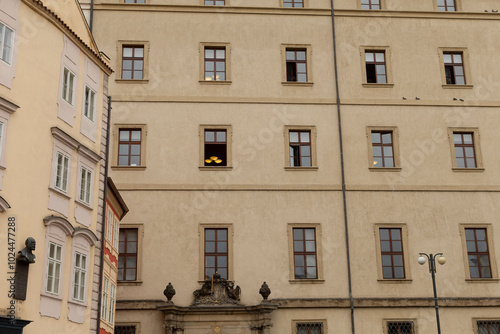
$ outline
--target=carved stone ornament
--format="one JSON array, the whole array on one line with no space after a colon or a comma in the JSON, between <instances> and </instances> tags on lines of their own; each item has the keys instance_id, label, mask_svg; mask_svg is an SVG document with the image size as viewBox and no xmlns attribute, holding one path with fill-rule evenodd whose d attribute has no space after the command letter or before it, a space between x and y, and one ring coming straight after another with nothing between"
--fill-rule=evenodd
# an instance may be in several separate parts
<instances>
[{"instance_id":1,"label":"carved stone ornament","mask_svg":"<svg viewBox=\"0 0 500 334\"><path fill-rule=\"evenodd\" d=\"M166 287L166 288L163 293L167 298L167 299L170 303L173 297L176 293L175 289L174 288L171 283L170 281L169 283Z\"/></svg>"},{"instance_id":2,"label":"carved stone ornament","mask_svg":"<svg viewBox=\"0 0 500 334\"><path fill-rule=\"evenodd\" d=\"M239 286L234 287L234 283L230 282L223 278L216 272L212 277L205 280L202 288L192 292L195 298L192 305L239 305L241 290Z\"/></svg>"}]
</instances>

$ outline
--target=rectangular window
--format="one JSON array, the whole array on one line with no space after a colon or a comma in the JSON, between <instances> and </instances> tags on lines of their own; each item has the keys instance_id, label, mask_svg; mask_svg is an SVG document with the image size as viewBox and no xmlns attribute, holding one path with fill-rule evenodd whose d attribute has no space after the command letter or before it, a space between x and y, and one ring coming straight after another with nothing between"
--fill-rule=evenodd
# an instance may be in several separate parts
<instances>
[{"instance_id":1,"label":"rectangular window","mask_svg":"<svg viewBox=\"0 0 500 334\"><path fill-rule=\"evenodd\" d=\"M211 129L204 129L204 166L227 166L227 130Z\"/></svg>"},{"instance_id":2,"label":"rectangular window","mask_svg":"<svg viewBox=\"0 0 500 334\"><path fill-rule=\"evenodd\" d=\"M62 98L71 105L73 105L73 96L74 88L75 74L65 67L64 66L63 75L63 83Z\"/></svg>"},{"instance_id":3,"label":"rectangular window","mask_svg":"<svg viewBox=\"0 0 500 334\"><path fill-rule=\"evenodd\" d=\"M112 324L114 320L115 304L115 292L116 288L114 284L110 283L110 287L109 304L109 313L108 322Z\"/></svg>"},{"instance_id":4,"label":"rectangular window","mask_svg":"<svg viewBox=\"0 0 500 334\"><path fill-rule=\"evenodd\" d=\"M226 81L226 47L205 47L204 51L205 81Z\"/></svg>"},{"instance_id":5,"label":"rectangular window","mask_svg":"<svg viewBox=\"0 0 500 334\"><path fill-rule=\"evenodd\" d=\"M12 54L14 35L14 31L2 22L0 20L0 45L1 59L5 62L10 65L12 61Z\"/></svg>"},{"instance_id":6,"label":"rectangular window","mask_svg":"<svg viewBox=\"0 0 500 334\"><path fill-rule=\"evenodd\" d=\"M79 200L85 203L90 205L91 190L91 186L92 172L83 167L81 167L80 176L80 189Z\"/></svg>"},{"instance_id":7,"label":"rectangular window","mask_svg":"<svg viewBox=\"0 0 500 334\"><path fill-rule=\"evenodd\" d=\"M300 8L304 7L304 1L302 0L283 0L283 6L285 7L289 7Z\"/></svg>"},{"instance_id":8,"label":"rectangular window","mask_svg":"<svg viewBox=\"0 0 500 334\"><path fill-rule=\"evenodd\" d=\"M204 239L205 278L211 278L216 272L220 274L222 278L228 279L228 228L206 228L204 231L205 234Z\"/></svg>"},{"instance_id":9,"label":"rectangular window","mask_svg":"<svg viewBox=\"0 0 500 334\"><path fill-rule=\"evenodd\" d=\"M119 129L118 162L118 166L141 166L141 147L142 129Z\"/></svg>"},{"instance_id":10,"label":"rectangular window","mask_svg":"<svg viewBox=\"0 0 500 334\"><path fill-rule=\"evenodd\" d=\"M295 279L318 279L317 268L316 243L316 238L315 236L316 232L315 228L293 228L293 241L294 261Z\"/></svg>"},{"instance_id":11,"label":"rectangular window","mask_svg":"<svg viewBox=\"0 0 500 334\"><path fill-rule=\"evenodd\" d=\"M307 73L307 58L306 60L307 49L296 49L286 48L286 78L287 82L308 82Z\"/></svg>"},{"instance_id":12,"label":"rectangular window","mask_svg":"<svg viewBox=\"0 0 500 334\"><path fill-rule=\"evenodd\" d=\"M75 251L74 277L73 284L73 299L84 302L85 296L86 274L86 256Z\"/></svg>"},{"instance_id":13,"label":"rectangular window","mask_svg":"<svg viewBox=\"0 0 500 334\"><path fill-rule=\"evenodd\" d=\"M92 121L94 121L95 100L95 97L96 93L92 89L87 86L85 88L85 99L84 112L84 116L85 116Z\"/></svg>"},{"instance_id":14,"label":"rectangular window","mask_svg":"<svg viewBox=\"0 0 500 334\"><path fill-rule=\"evenodd\" d=\"M144 73L144 46L125 46L124 44L122 54L122 75L121 79L130 80L142 80Z\"/></svg>"},{"instance_id":15,"label":"rectangular window","mask_svg":"<svg viewBox=\"0 0 500 334\"><path fill-rule=\"evenodd\" d=\"M481 321L477 321L477 326L478 330L477 334L499 334L500 332L500 320L490 320L488 321L485 320Z\"/></svg>"},{"instance_id":16,"label":"rectangular window","mask_svg":"<svg viewBox=\"0 0 500 334\"><path fill-rule=\"evenodd\" d=\"M485 228L465 228L465 234L467 249L469 271L470 273L470 278L492 278L492 272L491 268L488 244L487 229Z\"/></svg>"},{"instance_id":17,"label":"rectangular window","mask_svg":"<svg viewBox=\"0 0 500 334\"><path fill-rule=\"evenodd\" d=\"M135 3L144 4L145 2L145 0L125 0L124 4L125 3Z\"/></svg>"},{"instance_id":18,"label":"rectangular window","mask_svg":"<svg viewBox=\"0 0 500 334\"><path fill-rule=\"evenodd\" d=\"M69 163L69 158L65 155L58 151L57 156L57 163L55 179L55 188L59 189L65 192L67 192L68 183Z\"/></svg>"},{"instance_id":19,"label":"rectangular window","mask_svg":"<svg viewBox=\"0 0 500 334\"><path fill-rule=\"evenodd\" d=\"M102 302L101 314L101 318L105 320L107 320L108 310L108 293L109 281L107 277L104 277L103 282Z\"/></svg>"},{"instance_id":20,"label":"rectangular window","mask_svg":"<svg viewBox=\"0 0 500 334\"><path fill-rule=\"evenodd\" d=\"M225 0L205 0L204 3L206 5L207 5L224 6L225 4Z\"/></svg>"},{"instance_id":21,"label":"rectangular window","mask_svg":"<svg viewBox=\"0 0 500 334\"><path fill-rule=\"evenodd\" d=\"M456 7L455 0L437 0L437 5L438 11L456 11Z\"/></svg>"},{"instance_id":22,"label":"rectangular window","mask_svg":"<svg viewBox=\"0 0 500 334\"><path fill-rule=\"evenodd\" d=\"M404 258L402 240L402 228L380 228L379 232L380 236L380 242L382 265L383 279L404 279L405 277Z\"/></svg>"},{"instance_id":23,"label":"rectangular window","mask_svg":"<svg viewBox=\"0 0 500 334\"><path fill-rule=\"evenodd\" d=\"M448 85L465 85L466 83L463 58L463 52L443 52L443 58L445 71L446 83Z\"/></svg>"},{"instance_id":24,"label":"rectangular window","mask_svg":"<svg viewBox=\"0 0 500 334\"><path fill-rule=\"evenodd\" d=\"M107 223L106 230L106 237L110 242L112 241L113 233L113 215L112 210L108 207Z\"/></svg>"},{"instance_id":25,"label":"rectangular window","mask_svg":"<svg viewBox=\"0 0 500 334\"><path fill-rule=\"evenodd\" d=\"M385 51L381 50L366 50L365 53L366 78L366 83L383 83L383 84L387 83L386 62L385 55Z\"/></svg>"},{"instance_id":26,"label":"rectangular window","mask_svg":"<svg viewBox=\"0 0 500 334\"><path fill-rule=\"evenodd\" d=\"M453 138L455 150L456 166L458 168L476 168L477 164L476 162L476 158L474 142L474 132L453 132Z\"/></svg>"},{"instance_id":27,"label":"rectangular window","mask_svg":"<svg viewBox=\"0 0 500 334\"><path fill-rule=\"evenodd\" d=\"M323 323L319 322L299 322L301 323L296 323L296 334L324 334Z\"/></svg>"},{"instance_id":28,"label":"rectangular window","mask_svg":"<svg viewBox=\"0 0 500 334\"><path fill-rule=\"evenodd\" d=\"M116 334L136 334L137 326L135 325L117 325L116 327L115 325L114 332Z\"/></svg>"},{"instance_id":29,"label":"rectangular window","mask_svg":"<svg viewBox=\"0 0 500 334\"><path fill-rule=\"evenodd\" d=\"M119 248L118 271L118 281L133 281L137 280L138 238L138 228L124 228L120 229L119 236Z\"/></svg>"},{"instance_id":30,"label":"rectangular window","mask_svg":"<svg viewBox=\"0 0 500 334\"><path fill-rule=\"evenodd\" d=\"M311 137L311 131L301 131L289 130L289 143L290 163L290 167L312 167Z\"/></svg>"},{"instance_id":31,"label":"rectangular window","mask_svg":"<svg viewBox=\"0 0 500 334\"><path fill-rule=\"evenodd\" d=\"M413 321L388 321L387 324L387 334L415 334L414 323Z\"/></svg>"},{"instance_id":32,"label":"rectangular window","mask_svg":"<svg viewBox=\"0 0 500 334\"><path fill-rule=\"evenodd\" d=\"M361 0L361 9L376 10L382 9L380 7L380 0Z\"/></svg>"},{"instance_id":33,"label":"rectangular window","mask_svg":"<svg viewBox=\"0 0 500 334\"><path fill-rule=\"evenodd\" d=\"M373 162L373 167L379 168L388 167L395 167L394 161L393 138L392 140L393 135L392 131L371 131L372 146Z\"/></svg>"},{"instance_id":34,"label":"rectangular window","mask_svg":"<svg viewBox=\"0 0 500 334\"><path fill-rule=\"evenodd\" d=\"M49 251L48 260L47 277L46 292L49 293L59 295L59 287L61 270L62 252L62 246L51 242L49 242Z\"/></svg>"},{"instance_id":35,"label":"rectangular window","mask_svg":"<svg viewBox=\"0 0 500 334\"><path fill-rule=\"evenodd\" d=\"M118 220L115 220L114 225L114 232L113 247L117 249L118 249L119 239L119 224Z\"/></svg>"}]
</instances>

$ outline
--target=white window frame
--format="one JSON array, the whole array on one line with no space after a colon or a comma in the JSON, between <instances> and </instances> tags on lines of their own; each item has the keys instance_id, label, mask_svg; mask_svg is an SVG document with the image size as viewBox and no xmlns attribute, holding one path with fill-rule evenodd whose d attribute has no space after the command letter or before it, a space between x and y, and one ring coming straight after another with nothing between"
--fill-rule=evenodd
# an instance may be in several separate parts
<instances>
[{"instance_id":1,"label":"white window frame","mask_svg":"<svg viewBox=\"0 0 500 334\"><path fill-rule=\"evenodd\" d=\"M108 291L109 281L107 277L104 277L103 282L102 302L101 317L103 320L107 321L108 309Z\"/></svg>"},{"instance_id":2,"label":"white window frame","mask_svg":"<svg viewBox=\"0 0 500 334\"><path fill-rule=\"evenodd\" d=\"M85 85L85 89L84 110L84 116L88 118L90 121L94 122L95 118L96 103L96 99L97 93L91 88L87 85Z\"/></svg>"},{"instance_id":3,"label":"white window frame","mask_svg":"<svg viewBox=\"0 0 500 334\"><path fill-rule=\"evenodd\" d=\"M75 252L74 261L73 289L72 298L77 301L81 302L85 301L86 290L87 268L87 256L79 252ZM80 257L80 261L77 261L78 257ZM82 262L84 263L82 267ZM74 295L76 291L76 296Z\"/></svg>"},{"instance_id":4,"label":"white window frame","mask_svg":"<svg viewBox=\"0 0 500 334\"><path fill-rule=\"evenodd\" d=\"M115 285L111 282L110 283L109 303L109 311L108 322L112 324L113 324L114 319L115 307L115 297L116 289Z\"/></svg>"},{"instance_id":5,"label":"white window frame","mask_svg":"<svg viewBox=\"0 0 500 334\"><path fill-rule=\"evenodd\" d=\"M113 214L111 209L108 205L108 213L106 231L106 237L109 241L110 243L112 242L113 234Z\"/></svg>"},{"instance_id":6,"label":"white window frame","mask_svg":"<svg viewBox=\"0 0 500 334\"><path fill-rule=\"evenodd\" d=\"M6 24L0 20L0 59L6 63L10 65L12 65L12 60L14 45L15 30L10 27ZM10 40L10 44L6 43L6 34L7 30L11 32ZM4 59L4 53L6 45L10 48L8 56L7 54L7 59Z\"/></svg>"},{"instance_id":7,"label":"white window frame","mask_svg":"<svg viewBox=\"0 0 500 334\"><path fill-rule=\"evenodd\" d=\"M48 244L47 263L47 274L45 288L45 292L49 294L58 295L60 294L61 270L62 264L63 250L63 246L54 242L50 241ZM60 250L60 257L58 258L50 256L51 245L54 245L54 255L57 256L57 248L61 249ZM52 264L53 271L50 270L51 264ZM49 279L51 276L51 283L49 283ZM58 271L56 269L58 265ZM57 279L57 284L55 283Z\"/></svg>"},{"instance_id":8,"label":"white window frame","mask_svg":"<svg viewBox=\"0 0 500 334\"><path fill-rule=\"evenodd\" d=\"M116 249L118 249L119 243L119 223L118 219L115 219L114 222L114 232L113 247Z\"/></svg>"},{"instance_id":9,"label":"white window frame","mask_svg":"<svg viewBox=\"0 0 500 334\"><path fill-rule=\"evenodd\" d=\"M78 197L80 201L88 205L90 205L92 198L92 187L93 171L90 170L82 166L81 165L79 176L80 174L79 181L80 186L79 193L79 197Z\"/></svg>"},{"instance_id":10,"label":"white window frame","mask_svg":"<svg viewBox=\"0 0 500 334\"><path fill-rule=\"evenodd\" d=\"M74 96L74 91L76 75L70 70L65 66L63 68L63 75L62 96L63 100L64 100L68 103L73 106Z\"/></svg>"},{"instance_id":11,"label":"white window frame","mask_svg":"<svg viewBox=\"0 0 500 334\"><path fill-rule=\"evenodd\" d=\"M67 192L68 188L69 180L68 175L69 177L70 161L70 157L60 151L57 151L56 156L56 166L54 182L54 187L64 192ZM63 163L66 162L66 166L62 165L59 164L59 162L60 156L63 160ZM60 185L58 185L58 180L61 180Z\"/></svg>"}]
</instances>

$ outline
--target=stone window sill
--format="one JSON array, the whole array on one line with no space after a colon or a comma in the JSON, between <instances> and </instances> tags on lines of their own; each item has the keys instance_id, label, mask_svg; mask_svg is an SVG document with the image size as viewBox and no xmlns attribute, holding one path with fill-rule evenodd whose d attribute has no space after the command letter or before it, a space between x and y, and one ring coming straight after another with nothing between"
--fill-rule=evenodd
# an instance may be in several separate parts
<instances>
[{"instance_id":1,"label":"stone window sill","mask_svg":"<svg viewBox=\"0 0 500 334\"><path fill-rule=\"evenodd\" d=\"M233 169L233 167L231 166L219 166L221 167L213 166L201 166L200 165L199 170L204 171L210 170L215 171L229 171Z\"/></svg>"},{"instance_id":2,"label":"stone window sill","mask_svg":"<svg viewBox=\"0 0 500 334\"><path fill-rule=\"evenodd\" d=\"M371 167L368 169L372 172L399 172L403 169L400 167Z\"/></svg>"},{"instance_id":3,"label":"stone window sill","mask_svg":"<svg viewBox=\"0 0 500 334\"><path fill-rule=\"evenodd\" d=\"M139 280L135 281L117 281L117 284L120 286L137 286L142 285L143 281Z\"/></svg>"},{"instance_id":4,"label":"stone window sill","mask_svg":"<svg viewBox=\"0 0 500 334\"><path fill-rule=\"evenodd\" d=\"M391 88L395 85L391 83L363 83L362 86L366 88Z\"/></svg>"},{"instance_id":5,"label":"stone window sill","mask_svg":"<svg viewBox=\"0 0 500 334\"><path fill-rule=\"evenodd\" d=\"M64 198L69 200L70 198L71 200L71 196L70 196L66 193L58 189L53 187L49 187L49 190L57 194L58 195L62 196Z\"/></svg>"},{"instance_id":6,"label":"stone window sill","mask_svg":"<svg viewBox=\"0 0 500 334\"><path fill-rule=\"evenodd\" d=\"M130 79L115 79L116 84L117 83L132 84L145 84L149 82L149 80L145 79L140 80Z\"/></svg>"},{"instance_id":7,"label":"stone window sill","mask_svg":"<svg viewBox=\"0 0 500 334\"><path fill-rule=\"evenodd\" d=\"M478 278L474 279L470 278L465 280L467 281L465 282L472 283L498 283L500 280L499 278Z\"/></svg>"},{"instance_id":8,"label":"stone window sill","mask_svg":"<svg viewBox=\"0 0 500 334\"><path fill-rule=\"evenodd\" d=\"M387 284L410 284L412 283L412 279L408 279L408 278L406 279L378 279L379 284L380 283Z\"/></svg>"},{"instance_id":9,"label":"stone window sill","mask_svg":"<svg viewBox=\"0 0 500 334\"><path fill-rule=\"evenodd\" d=\"M225 81L219 80L200 80L199 82L200 84L215 85L231 85L232 83L232 81L230 80Z\"/></svg>"},{"instance_id":10,"label":"stone window sill","mask_svg":"<svg viewBox=\"0 0 500 334\"><path fill-rule=\"evenodd\" d=\"M485 169L483 168L459 168L455 167L451 169L454 171L452 172L484 172Z\"/></svg>"},{"instance_id":11,"label":"stone window sill","mask_svg":"<svg viewBox=\"0 0 500 334\"><path fill-rule=\"evenodd\" d=\"M285 167L283 168L287 171L314 171L318 170L318 168L317 166L307 167L302 167L298 166L300 167Z\"/></svg>"},{"instance_id":12,"label":"stone window sill","mask_svg":"<svg viewBox=\"0 0 500 334\"><path fill-rule=\"evenodd\" d=\"M291 279L288 281L292 284L322 284L326 281L323 279Z\"/></svg>"},{"instance_id":13,"label":"stone window sill","mask_svg":"<svg viewBox=\"0 0 500 334\"><path fill-rule=\"evenodd\" d=\"M314 84L314 82L282 82L282 85L285 86L297 86L308 87L312 87Z\"/></svg>"},{"instance_id":14,"label":"stone window sill","mask_svg":"<svg viewBox=\"0 0 500 334\"><path fill-rule=\"evenodd\" d=\"M142 171L146 169L146 166L118 166L114 165L116 166L111 166L111 169L114 170L140 170Z\"/></svg>"},{"instance_id":15,"label":"stone window sill","mask_svg":"<svg viewBox=\"0 0 500 334\"><path fill-rule=\"evenodd\" d=\"M474 86L472 85L464 85L450 84L446 84L441 86L446 89L473 89Z\"/></svg>"}]
</instances>

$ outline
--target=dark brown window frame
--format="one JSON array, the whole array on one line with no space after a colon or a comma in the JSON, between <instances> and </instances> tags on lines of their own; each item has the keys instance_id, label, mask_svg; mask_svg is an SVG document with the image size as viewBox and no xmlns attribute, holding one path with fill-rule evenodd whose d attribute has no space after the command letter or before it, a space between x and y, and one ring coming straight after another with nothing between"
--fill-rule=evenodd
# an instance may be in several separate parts
<instances>
[{"instance_id":1,"label":"dark brown window frame","mask_svg":"<svg viewBox=\"0 0 500 334\"><path fill-rule=\"evenodd\" d=\"M367 49L365 52L365 61L366 79L366 83L388 84L387 63L387 56L385 50L374 50ZM377 61L376 56L378 54L383 54L384 59L383 62ZM366 61L367 54L372 54L373 57L373 61ZM378 66L383 66L384 70L383 74L378 74ZM383 75L384 79L384 82L379 82L379 76ZM369 74L374 72L374 78ZM369 69L373 66L373 71Z\"/></svg>"},{"instance_id":2,"label":"dark brown window frame","mask_svg":"<svg viewBox=\"0 0 500 334\"><path fill-rule=\"evenodd\" d=\"M465 227L465 236L467 251L467 258L469 270L470 279L492 278L492 269L490 256L489 251L490 247L488 241L488 233L487 228L481 228ZM486 251L480 252L478 246L478 241L486 243ZM477 231L482 230L485 236L484 240L477 240ZM480 259L481 256L486 256L489 265L482 265ZM469 242L473 242L475 251L469 251ZM471 266L471 262L470 257L475 257L475 261L477 262L477 265ZM469 231L473 231L474 237L473 239L469 239L467 235ZM471 268L477 268L478 274L473 276ZM485 275L482 271L483 268L488 268L489 275Z\"/></svg>"},{"instance_id":3,"label":"dark brown window frame","mask_svg":"<svg viewBox=\"0 0 500 334\"><path fill-rule=\"evenodd\" d=\"M125 251L119 253L119 259L124 257L123 266L124 267L120 267L120 261L118 261L118 274L117 281L136 281L138 274L138 264L139 256L138 258L139 244L139 228L120 228L119 239L119 250L120 248L120 244L124 244L123 250ZM136 253L131 253L127 252L128 235L129 231L135 231L136 235L136 241L135 239L136 247ZM135 267L127 267L127 258L135 258L136 263ZM135 269L135 275L134 279L127 279L127 274L126 270ZM122 240L121 235L123 230L126 237ZM122 270L122 274L120 277L120 270Z\"/></svg>"},{"instance_id":4,"label":"dark brown window frame","mask_svg":"<svg viewBox=\"0 0 500 334\"><path fill-rule=\"evenodd\" d=\"M308 82L307 54L308 52L306 48L291 48L287 47L285 50L286 56L285 54L286 64L286 78L287 82ZM299 64L303 64L305 67L305 71L298 71ZM304 59L299 59L298 52L304 53ZM299 75L305 75L305 80L299 81ZM288 59L289 52L293 52L293 59Z\"/></svg>"},{"instance_id":5,"label":"dark brown window frame","mask_svg":"<svg viewBox=\"0 0 500 334\"><path fill-rule=\"evenodd\" d=\"M225 46L205 46L203 51L204 53L204 77L206 81L227 81L227 65L226 61L227 57L227 50ZM217 51L224 50L224 59L217 58ZM224 70L217 70L217 63L224 63ZM213 58L207 58L206 53L208 51L213 51L214 55ZM207 71L207 64L213 64L213 71ZM213 76L208 76L207 73L213 73ZM221 75L223 75L223 79L218 79L216 77L222 78ZM209 80L206 78L213 78L213 80Z\"/></svg>"},{"instance_id":6,"label":"dark brown window frame","mask_svg":"<svg viewBox=\"0 0 500 334\"><path fill-rule=\"evenodd\" d=\"M117 154L118 158L117 165L120 166L131 166L131 158L139 156L139 164L136 165L141 167L142 145L142 129L138 128L120 128L118 135L118 150ZM139 131L140 135L139 137L139 141L131 141L132 131ZM128 145L128 154L126 155L120 154L120 149L121 145ZM131 151L132 145L139 145L139 154L132 154ZM122 131L125 132L129 132L128 141L121 140L121 135ZM127 164L120 164L120 157L127 157Z\"/></svg>"},{"instance_id":7,"label":"dark brown window frame","mask_svg":"<svg viewBox=\"0 0 500 334\"><path fill-rule=\"evenodd\" d=\"M440 0L436 0L438 11L449 11L453 12L457 10L456 0L451 0L453 1L453 5L448 5L448 0L441 0L443 1L441 5L440 2L439 4Z\"/></svg>"},{"instance_id":8,"label":"dark brown window frame","mask_svg":"<svg viewBox=\"0 0 500 334\"><path fill-rule=\"evenodd\" d=\"M144 80L144 68L145 56L144 58L145 46L143 45L122 45L122 62L121 75L121 79L126 80ZM132 48L132 57L125 57L124 54L126 48ZM142 61L142 66L140 70L135 69L135 61ZM125 61L131 61L132 65L131 69L125 69L124 66ZM142 57L135 57L136 51L138 49L142 49ZM130 72L130 78L125 78L124 73L126 72ZM137 71L141 73L140 78L135 76Z\"/></svg>"},{"instance_id":9,"label":"dark brown window frame","mask_svg":"<svg viewBox=\"0 0 500 334\"><path fill-rule=\"evenodd\" d=\"M409 321L404 320L400 321L387 321L387 334L414 334L415 332L415 326L414 321Z\"/></svg>"},{"instance_id":10,"label":"dark brown window frame","mask_svg":"<svg viewBox=\"0 0 500 334\"><path fill-rule=\"evenodd\" d=\"M372 167L378 168L382 168L395 167L395 161L394 142L394 138L393 131L371 130L372 142L372 149L373 163L374 163ZM388 144L383 142L383 134L390 134L390 138L391 142ZM386 156L384 150L385 147L391 147L392 156ZM373 142L373 134L379 134L380 139L380 143ZM381 155L375 155L374 148L379 146L381 149ZM375 163L375 158L380 158L382 162L381 166ZM392 159L392 166L388 166L386 159Z\"/></svg>"},{"instance_id":11,"label":"dark brown window frame","mask_svg":"<svg viewBox=\"0 0 500 334\"><path fill-rule=\"evenodd\" d=\"M213 268L214 273L216 272L221 274L222 278L228 279L229 273L229 228L205 228L204 231L204 279L213 277L208 273L208 270ZM211 256L215 257L214 267L207 267L207 256ZM210 230L214 231L215 239L213 240L207 240L207 231ZM225 242L226 246L226 252L219 252L218 247L220 242ZM218 240L218 231L226 231L226 236L225 240ZM207 252L207 242L214 242L214 252ZM219 261L222 257L226 257L226 266L220 266ZM220 272L220 269L225 269L225 274Z\"/></svg>"},{"instance_id":12,"label":"dark brown window frame","mask_svg":"<svg viewBox=\"0 0 500 334\"><path fill-rule=\"evenodd\" d=\"M382 273L383 279L406 279L406 272L404 255L403 234L403 228L385 227L379 227L380 242ZM395 268L402 268L403 272L403 277L396 277ZM401 258L402 265L396 266L394 260L394 256L400 256ZM389 242L390 248L389 252L383 250L382 242ZM384 265L384 256L390 256L391 264L390 266ZM396 251L393 249L394 245L394 241L400 241L400 251ZM388 230L389 239L382 239L382 230ZM399 239L393 239L393 231L398 229L399 233ZM391 273L390 277L385 275L384 268L391 268Z\"/></svg>"},{"instance_id":13,"label":"dark brown window frame","mask_svg":"<svg viewBox=\"0 0 500 334\"><path fill-rule=\"evenodd\" d=\"M204 147L204 166L215 167L228 167L228 157L227 146L228 140L227 136L228 134L226 129L214 129L206 128L203 133ZM207 141L207 132L214 132L214 141ZM223 161L217 164L215 161L207 162L214 155ZM224 133L224 141L217 141L217 133ZM222 153L222 149L216 147L219 146L224 146L224 152L222 155L214 152L212 149L215 149L216 152Z\"/></svg>"},{"instance_id":14,"label":"dark brown window frame","mask_svg":"<svg viewBox=\"0 0 500 334\"><path fill-rule=\"evenodd\" d=\"M306 0L283 0L283 7L290 8L304 8L304 1Z\"/></svg>"},{"instance_id":15,"label":"dark brown window frame","mask_svg":"<svg viewBox=\"0 0 500 334\"><path fill-rule=\"evenodd\" d=\"M362 2L364 1L361 0L361 9L368 10L380 10L381 8L381 0L368 0L368 4ZM363 6L368 6L368 8L364 8Z\"/></svg>"},{"instance_id":16,"label":"dark brown window frame","mask_svg":"<svg viewBox=\"0 0 500 334\"><path fill-rule=\"evenodd\" d=\"M318 279L319 275L318 268L317 240L316 233L316 228L300 227L292 227L293 239L293 244L294 266L294 279ZM314 251L307 251L306 245L307 245L306 241L312 241L306 239L306 230L312 230L314 238ZM307 266L307 256L314 256L315 264L314 266ZM297 268L304 268L304 277L297 277ZM309 277L307 269L309 268L314 268L315 272L314 277ZM295 246L295 242L302 242L302 251L297 251ZM298 266L296 261L296 257L302 257L303 261L303 266ZM295 239L295 231L301 231L302 239Z\"/></svg>"},{"instance_id":17,"label":"dark brown window frame","mask_svg":"<svg viewBox=\"0 0 500 334\"><path fill-rule=\"evenodd\" d=\"M289 135L290 167L309 167L313 166L312 155L312 147L311 143L312 139L310 130L289 130ZM309 136L309 142L302 142L301 137L301 133L307 133ZM298 142L291 142L291 133L298 133ZM309 155L302 155L303 150L302 147L309 147ZM309 166L304 166L303 158L309 158L310 162ZM293 156L292 154L291 150L293 152ZM293 160L293 165L292 163Z\"/></svg>"},{"instance_id":18,"label":"dark brown window frame","mask_svg":"<svg viewBox=\"0 0 500 334\"><path fill-rule=\"evenodd\" d=\"M477 161L477 157L474 139L474 132L459 132L453 131L453 139L455 156L457 168L477 168L478 164ZM466 156L466 148L472 148L472 150L474 161L474 166L469 166L467 159L471 157ZM464 135L471 135L471 144L464 144ZM461 139L461 143L455 143L455 135L460 135ZM457 155L457 148L463 153L461 157ZM463 167L459 167L459 159L463 160Z\"/></svg>"},{"instance_id":19,"label":"dark brown window frame","mask_svg":"<svg viewBox=\"0 0 500 334\"><path fill-rule=\"evenodd\" d=\"M455 51L443 51L443 60L445 71L445 79L447 85L467 85L467 80L465 71L464 60L464 53ZM461 59L461 62L455 62L455 55L460 55ZM447 55L451 55L451 63L444 60ZM463 77L463 83L457 83L457 77ZM457 75L456 73L458 68L461 68L462 75Z\"/></svg>"}]
</instances>

